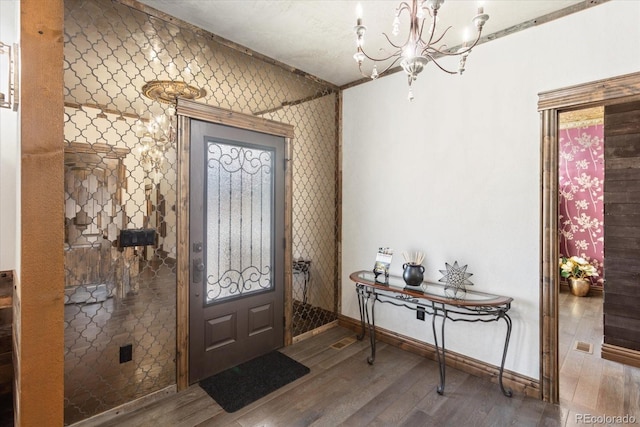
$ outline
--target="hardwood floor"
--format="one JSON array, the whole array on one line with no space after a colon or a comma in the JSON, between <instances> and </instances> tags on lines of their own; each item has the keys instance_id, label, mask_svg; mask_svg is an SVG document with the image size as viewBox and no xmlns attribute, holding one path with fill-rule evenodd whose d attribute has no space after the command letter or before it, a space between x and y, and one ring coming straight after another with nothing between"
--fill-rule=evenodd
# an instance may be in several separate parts
<instances>
[{"instance_id":1,"label":"hardwood floor","mask_svg":"<svg viewBox=\"0 0 640 427\"><path fill-rule=\"evenodd\" d=\"M560 377L560 407L569 414L567 426L578 425L575 421L578 414L585 414L615 416L635 415L636 423L640 423L640 369L603 359L600 357L603 338L603 301L602 294L591 292L589 297L576 297L564 289L559 295L559 355ZM577 342L592 345L591 353L575 349Z\"/></svg>"},{"instance_id":2,"label":"hardwood floor","mask_svg":"<svg viewBox=\"0 0 640 427\"><path fill-rule=\"evenodd\" d=\"M454 426L484 425L488 426L505 425L563 425L566 415L559 407L519 395L509 398L503 396L497 385L454 369L447 369L447 385L444 397L437 394L438 370L436 362L382 343L378 344L377 359L372 367L365 362L370 350L366 341L357 341L339 350L333 349L331 345L354 333L338 326L314 337L295 344L281 351L312 369L309 374L235 413L226 413L197 385L147 407L101 424L85 423L81 425L126 426L335 426L416 426L435 425Z\"/></svg>"},{"instance_id":3,"label":"hardwood floor","mask_svg":"<svg viewBox=\"0 0 640 427\"><path fill-rule=\"evenodd\" d=\"M554 405L520 395L509 398L503 396L497 385L452 368L447 367L447 382L444 396L437 395L438 369L436 362L379 342L374 366L367 365L368 341L357 341L339 350L330 345L355 334L348 329L336 327L286 348L281 351L311 368L309 374L235 413L227 413L196 385L146 407L101 423L89 420L78 425L88 426L338 426L569 426L589 424L583 416L634 416L640 424L640 370L600 359L599 348L602 337L596 326L601 315L602 299L598 297L579 298L563 293L561 297L561 346L560 357L562 369L561 405ZM593 343L593 353L589 354L571 349L575 340ZM614 421L596 425L620 425Z\"/></svg>"},{"instance_id":4,"label":"hardwood floor","mask_svg":"<svg viewBox=\"0 0 640 427\"><path fill-rule=\"evenodd\" d=\"M376 361L371 367L366 361L369 351L368 340L356 341L340 349L330 347L345 337L354 337L353 331L336 327L286 348L282 352L310 367L309 374L235 413L227 413L197 385L127 414L115 415L110 419L100 418L85 420L75 426L293 426L501 426L505 425L536 426L623 425L611 417L604 423L587 422L585 416L632 417L640 424L640 370L599 358L602 341L602 296L597 294L582 299L563 291L560 296L560 344L559 359L561 368L560 405L554 405L520 395L509 398L503 396L497 385L452 368L447 367L447 382L444 396L437 395L438 369L436 362L379 342ZM591 354L573 348L576 341L593 345Z\"/></svg>"}]
</instances>

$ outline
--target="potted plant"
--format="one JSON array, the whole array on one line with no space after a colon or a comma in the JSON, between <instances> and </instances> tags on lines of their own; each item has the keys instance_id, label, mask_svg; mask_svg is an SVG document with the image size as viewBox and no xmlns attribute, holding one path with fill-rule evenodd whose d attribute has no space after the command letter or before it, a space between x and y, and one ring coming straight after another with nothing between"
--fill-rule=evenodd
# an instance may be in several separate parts
<instances>
[{"instance_id":1,"label":"potted plant","mask_svg":"<svg viewBox=\"0 0 640 427\"><path fill-rule=\"evenodd\" d=\"M569 285L571 293L577 296L585 296L588 294L590 287L590 281L589 277L597 276L597 269L586 260L583 258L576 256L569 257L560 257L560 275L564 278L568 278Z\"/></svg>"}]
</instances>

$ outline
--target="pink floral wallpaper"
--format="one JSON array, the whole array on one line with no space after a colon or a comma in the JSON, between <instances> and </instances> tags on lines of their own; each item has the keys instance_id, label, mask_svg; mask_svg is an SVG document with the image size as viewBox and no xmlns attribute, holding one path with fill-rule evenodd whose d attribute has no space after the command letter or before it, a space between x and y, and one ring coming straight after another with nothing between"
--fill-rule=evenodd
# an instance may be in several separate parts
<instances>
[{"instance_id":1,"label":"pink floral wallpaper","mask_svg":"<svg viewBox=\"0 0 640 427\"><path fill-rule=\"evenodd\" d=\"M604 239L603 235L604 215L603 187L604 181L604 127L602 121L588 124L582 123L573 127L569 124L560 128L559 135L559 206L560 256L571 256L576 255L584 258L597 268L598 276L592 278L593 284L599 286L603 284L603 266L604 256L603 251Z\"/></svg>"}]
</instances>

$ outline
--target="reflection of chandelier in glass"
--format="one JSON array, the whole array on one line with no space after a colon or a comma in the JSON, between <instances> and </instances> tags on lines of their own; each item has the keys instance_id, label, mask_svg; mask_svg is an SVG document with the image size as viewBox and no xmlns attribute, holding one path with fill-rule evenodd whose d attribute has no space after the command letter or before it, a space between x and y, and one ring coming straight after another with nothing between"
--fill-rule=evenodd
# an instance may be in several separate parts
<instances>
[{"instance_id":1,"label":"reflection of chandelier in glass","mask_svg":"<svg viewBox=\"0 0 640 427\"><path fill-rule=\"evenodd\" d=\"M140 139L140 144L139 152L141 163L147 167L150 172L153 172L155 181L161 177L161 168L164 161L167 150L175 141L176 134L175 127L175 108L169 107L166 113L147 119L137 118L134 130L136 134Z\"/></svg>"},{"instance_id":2,"label":"reflection of chandelier in glass","mask_svg":"<svg viewBox=\"0 0 640 427\"><path fill-rule=\"evenodd\" d=\"M163 80L161 81L151 81L142 86L142 92L146 97L164 104L171 104L164 113L145 121L139 117L135 124L135 131L137 136L141 138L141 144L140 155L142 161L159 177L167 149L176 142L176 122L175 109L177 98L196 99L206 95L205 91L180 81L173 81Z\"/></svg>"},{"instance_id":3,"label":"reflection of chandelier in glass","mask_svg":"<svg viewBox=\"0 0 640 427\"><path fill-rule=\"evenodd\" d=\"M176 133L175 122L175 108L172 106L166 109L165 114L162 114L147 120L146 121L139 117L135 124L136 128L135 129L136 135L140 137L148 137L162 144L170 144L175 142Z\"/></svg>"},{"instance_id":4,"label":"reflection of chandelier in glass","mask_svg":"<svg viewBox=\"0 0 640 427\"><path fill-rule=\"evenodd\" d=\"M489 15L485 14L482 5L478 9L478 15L474 17L472 21L476 27L477 35L474 41L470 43L466 41L462 47L456 51L449 49L445 45L437 46L442 40L451 27L446 28L442 34L436 36L436 28L438 21L438 11L445 0L414 0L410 2L402 1L396 9L392 33L396 37L399 33L400 18L404 12L408 13L410 19L408 35L403 44L395 44L384 32L383 34L389 43L394 49L392 53L382 58L373 58L363 50L366 28L362 23L361 7L358 5L357 25L353 28L356 34L357 51L354 57L362 75L375 79L395 65L400 61L400 65L408 75L409 93L409 100L413 99L411 87L412 82L416 80L417 76L429 62L433 62L438 68L450 74L463 74L467 57L480 38L484 24L489 19ZM461 55L457 71L449 71L439 64L436 58L443 56L456 56ZM365 74L362 70L362 64L365 58L375 62L392 61L382 72L378 72L375 63L371 75ZM425 32L425 10L431 16L431 23Z\"/></svg>"}]
</instances>

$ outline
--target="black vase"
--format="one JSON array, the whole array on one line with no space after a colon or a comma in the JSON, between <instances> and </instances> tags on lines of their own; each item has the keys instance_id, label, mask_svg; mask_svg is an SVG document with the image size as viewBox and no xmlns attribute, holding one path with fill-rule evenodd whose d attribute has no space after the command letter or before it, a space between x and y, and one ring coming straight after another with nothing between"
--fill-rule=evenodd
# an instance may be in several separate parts
<instances>
[{"instance_id":1,"label":"black vase","mask_svg":"<svg viewBox=\"0 0 640 427\"><path fill-rule=\"evenodd\" d=\"M423 274L425 270L423 266L415 264L406 263L402 265L404 269L403 278L406 284L410 286L415 286L421 284L423 280Z\"/></svg>"}]
</instances>

